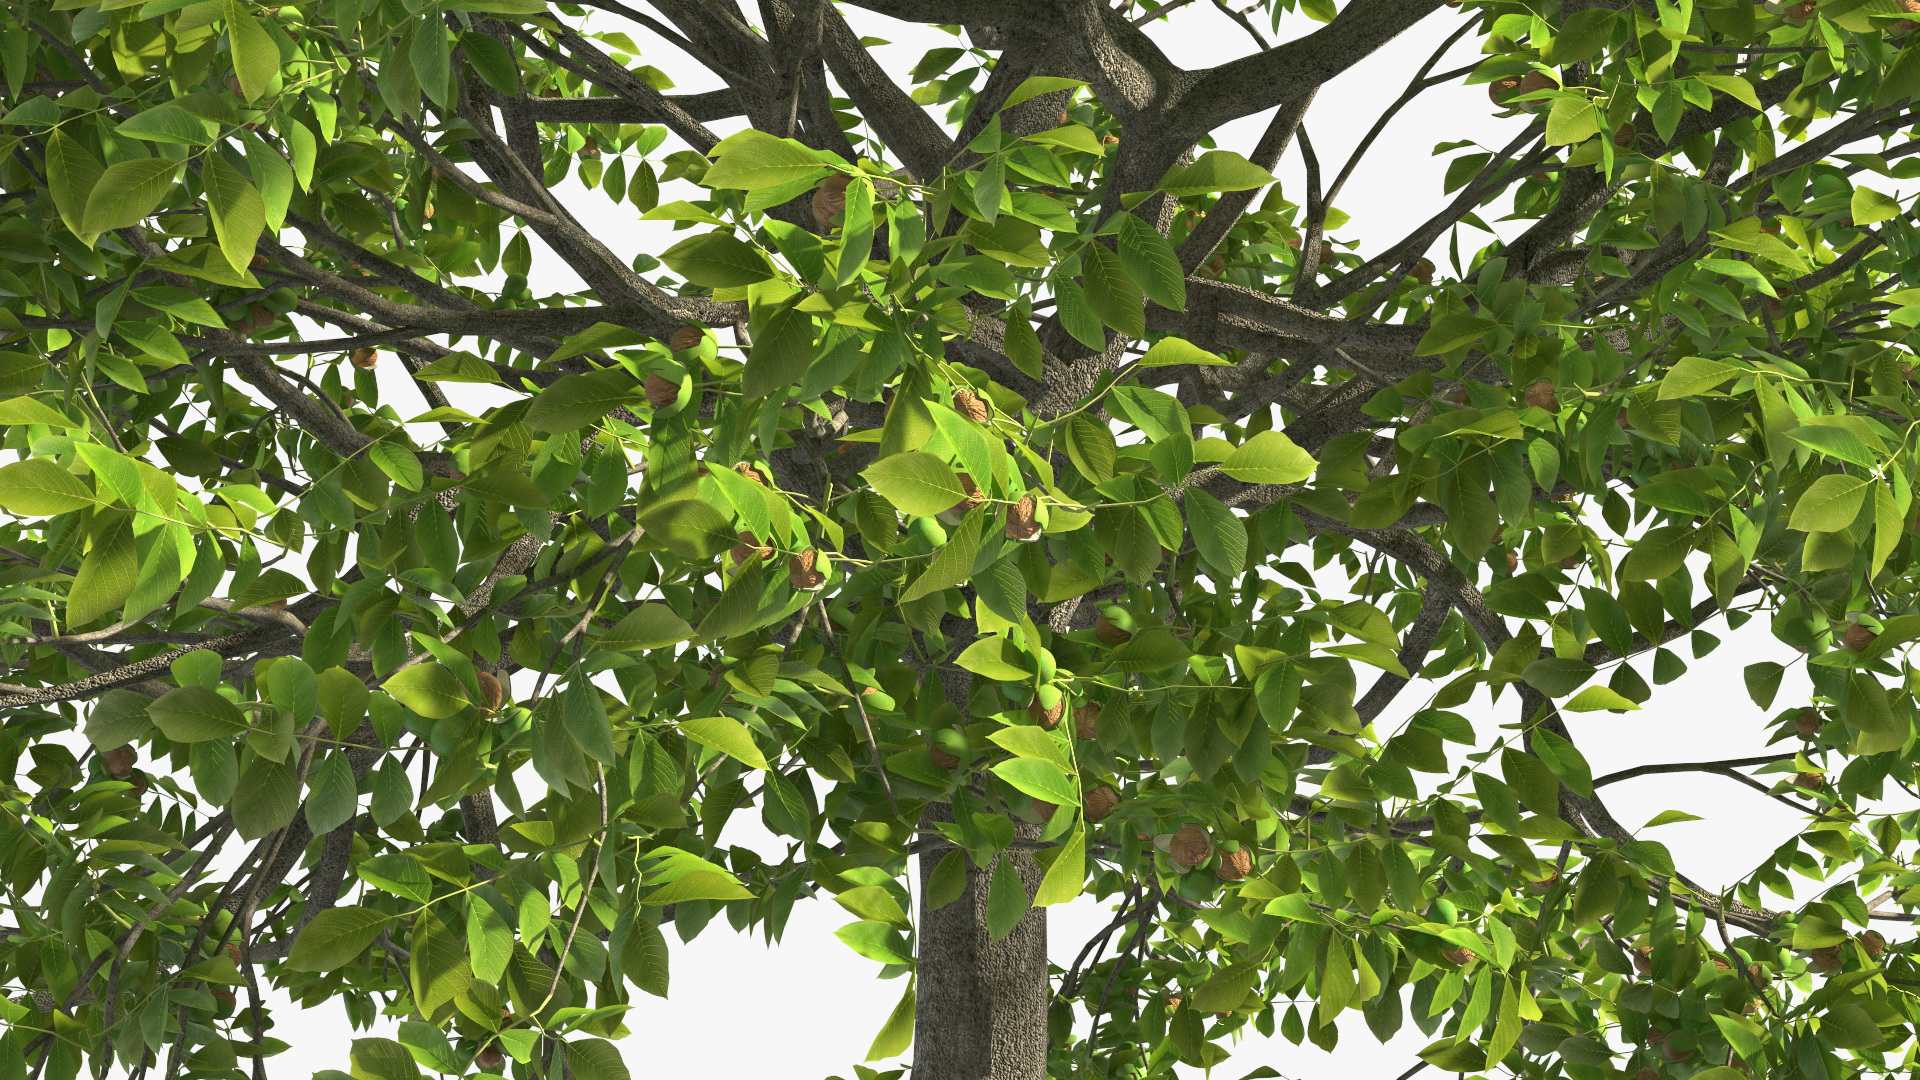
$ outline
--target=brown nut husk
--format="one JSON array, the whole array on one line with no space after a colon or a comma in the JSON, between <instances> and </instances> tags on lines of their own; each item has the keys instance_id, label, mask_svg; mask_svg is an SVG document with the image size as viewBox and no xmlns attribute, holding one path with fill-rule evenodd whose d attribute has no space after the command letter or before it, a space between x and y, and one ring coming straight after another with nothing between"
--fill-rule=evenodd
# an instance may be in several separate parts
<instances>
[{"instance_id":1,"label":"brown nut husk","mask_svg":"<svg viewBox=\"0 0 1920 1080\"><path fill-rule=\"evenodd\" d=\"M1451 963L1458 965L1464 965L1472 959L1474 954L1464 948L1457 947L1452 949L1443 950L1441 955Z\"/></svg>"},{"instance_id":2,"label":"brown nut husk","mask_svg":"<svg viewBox=\"0 0 1920 1080\"><path fill-rule=\"evenodd\" d=\"M102 755L103 766L110 776L123 779L131 774L138 759L137 753L131 745L123 745L107 751Z\"/></svg>"},{"instance_id":3,"label":"brown nut husk","mask_svg":"<svg viewBox=\"0 0 1920 1080\"><path fill-rule=\"evenodd\" d=\"M1066 706L1064 700L1056 703L1052 708L1045 708L1037 696L1027 707L1028 715L1039 725L1048 730L1057 727L1064 715Z\"/></svg>"},{"instance_id":4,"label":"brown nut husk","mask_svg":"<svg viewBox=\"0 0 1920 1080\"><path fill-rule=\"evenodd\" d=\"M1020 542L1030 542L1038 539L1041 529L1036 519L1037 501L1030 496L1023 496L1008 512L1004 532L1007 538Z\"/></svg>"},{"instance_id":5,"label":"brown nut husk","mask_svg":"<svg viewBox=\"0 0 1920 1080\"><path fill-rule=\"evenodd\" d=\"M811 209L817 224L824 228L832 226L834 219L845 211L845 192L851 179L843 174L835 174L825 179L815 191L811 203Z\"/></svg>"},{"instance_id":6,"label":"brown nut husk","mask_svg":"<svg viewBox=\"0 0 1920 1080\"><path fill-rule=\"evenodd\" d=\"M1842 645L1846 648L1853 651L1861 651L1867 648L1879 635L1867 626L1857 623L1853 623L1848 625L1842 637Z\"/></svg>"},{"instance_id":7,"label":"brown nut husk","mask_svg":"<svg viewBox=\"0 0 1920 1080\"><path fill-rule=\"evenodd\" d=\"M1215 868L1216 877L1224 881L1240 881L1251 873L1253 865L1251 852L1244 848L1233 851L1222 851Z\"/></svg>"},{"instance_id":8,"label":"brown nut husk","mask_svg":"<svg viewBox=\"0 0 1920 1080\"><path fill-rule=\"evenodd\" d=\"M648 373L643 384L645 395L651 406L657 409L671 406L678 400L680 386L655 373Z\"/></svg>"},{"instance_id":9,"label":"brown nut husk","mask_svg":"<svg viewBox=\"0 0 1920 1080\"><path fill-rule=\"evenodd\" d=\"M1117 793L1111 787L1100 787L1086 792L1083 798L1084 816L1088 822L1098 822L1113 811L1120 801Z\"/></svg>"},{"instance_id":10,"label":"brown nut husk","mask_svg":"<svg viewBox=\"0 0 1920 1080\"><path fill-rule=\"evenodd\" d=\"M1102 643L1111 646L1117 646L1130 641L1133 636L1131 632L1117 626L1109 619L1102 617L1096 622L1095 631L1096 638Z\"/></svg>"},{"instance_id":11,"label":"brown nut husk","mask_svg":"<svg viewBox=\"0 0 1920 1080\"><path fill-rule=\"evenodd\" d=\"M971 390L962 389L954 393L952 401L955 411L975 422L985 423L991 418L991 411L986 401L977 393Z\"/></svg>"},{"instance_id":12,"label":"brown nut husk","mask_svg":"<svg viewBox=\"0 0 1920 1080\"><path fill-rule=\"evenodd\" d=\"M1843 965L1843 960L1840 949L1837 945L1814 950L1810 955L1811 966L1816 970L1824 972L1832 972L1840 970Z\"/></svg>"},{"instance_id":13,"label":"brown nut husk","mask_svg":"<svg viewBox=\"0 0 1920 1080\"><path fill-rule=\"evenodd\" d=\"M1652 967L1650 957L1652 950L1652 946L1641 946L1635 950L1634 963L1636 970L1642 975L1651 974ZM1651 1032L1649 1038L1653 1037Z\"/></svg>"},{"instance_id":14,"label":"brown nut husk","mask_svg":"<svg viewBox=\"0 0 1920 1080\"><path fill-rule=\"evenodd\" d=\"M1878 958L1885 953L1887 947L1885 937L1878 932L1869 930L1861 935L1859 939L1863 949L1870 958Z\"/></svg>"},{"instance_id":15,"label":"brown nut husk","mask_svg":"<svg viewBox=\"0 0 1920 1080\"><path fill-rule=\"evenodd\" d=\"M490 713L496 711L504 701L504 687L498 678L490 672L481 671L475 674L482 696L481 704L484 711Z\"/></svg>"},{"instance_id":16,"label":"brown nut husk","mask_svg":"<svg viewBox=\"0 0 1920 1080\"><path fill-rule=\"evenodd\" d=\"M1559 406L1556 396L1553 381L1546 379L1540 379L1528 386L1523 399L1528 406L1540 408L1552 412L1557 411Z\"/></svg>"},{"instance_id":17,"label":"brown nut husk","mask_svg":"<svg viewBox=\"0 0 1920 1080\"><path fill-rule=\"evenodd\" d=\"M1100 708L1098 704L1089 702L1075 707L1073 714L1075 735L1080 738L1091 739L1096 737L1097 724L1100 716Z\"/></svg>"},{"instance_id":18,"label":"brown nut husk","mask_svg":"<svg viewBox=\"0 0 1920 1080\"><path fill-rule=\"evenodd\" d=\"M788 564L788 574L790 585L797 590L805 592L817 592L824 588L826 575L815 568L818 561L818 551L809 550L791 558Z\"/></svg>"},{"instance_id":19,"label":"brown nut husk","mask_svg":"<svg viewBox=\"0 0 1920 1080\"><path fill-rule=\"evenodd\" d=\"M483 1070L497 1072L504 1067L505 1059L501 1051L495 1047L490 1046L480 1049L472 1062L476 1067Z\"/></svg>"},{"instance_id":20,"label":"brown nut husk","mask_svg":"<svg viewBox=\"0 0 1920 1080\"><path fill-rule=\"evenodd\" d=\"M692 326L682 326L673 333L668 342L669 349L676 353L697 347L705 337L705 332L700 328Z\"/></svg>"},{"instance_id":21,"label":"brown nut husk","mask_svg":"<svg viewBox=\"0 0 1920 1080\"><path fill-rule=\"evenodd\" d=\"M355 367L365 370L371 370L376 367L378 359L378 350L368 347L356 348L351 355L350 361Z\"/></svg>"},{"instance_id":22,"label":"brown nut husk","mask_svg":"<svg viewBox=\"0 0 1920 1080\"><path fill-rule=\"evenodd\" d=\"M930 760L935 767L943 771L952 771L960 765L960 757L937 745L930 748L929 752Z\"/></svg>"},{"instance_id":23,"label":"brown nut husk","mask_svg":"<svg viewBox=\"0 0 1920 1080\"><path fill-rule=\"evenodd\" d=\"M765 486L766 481L763 475L749 463L742 462L733 466L733 470L741 476L757 484Z\"/></svg>"},{"instance_id":24,"label":"brown nut husk","mask_svg":"<svg viewBox=\"0 0 1920 1080\"><path fill-rule=\"evenodd\" d=\"M1198 825L1187 825L1174 833L1169 845L1169 855L1178 867L1184 871L1189 870L1207 861L1213 851L1210 839L1206 831Z\"/></svg>"},{"instance_id":25,"label":"brown nut husk","mask_svg":"<svg viewBox=\"0 0 1920 1080\"><path fill-rule=\"evenodd\" d=\"M965 497L948 509L947 513L955 515L963 515L983 504L986 499L971 476L965 472L956 473Z\"/></svg>"},{"instance_id":26,"label":"brown nut husk","mask_svg":"<svg viewBox=\"0 0 1920 1080\"><path fill-rule=\"evenodd\" d=\"M737 535L739 542L730 550L730 555L735 565L743 564L748 558L757 557L764 559L772 556L773 548L769 545L763 544L749 531L740 531Z\"/></svg>"},{"instance_id":27,"label":"brown nut husk","mask_svg":"<svg viewBox=\"0 0 1920 1080\"><path fill-rule=\"evenodd\" d=\"M1824 774L1816 772L1803 772L1796 775L1794 782L1797 787L1807 790L1817 790L1824 786L1825 780Z\"/></svg>"},{"instance_id":28,"label":"brown nut husk","mask_svg":"<svg viewBox=\"0 0 1920 1080\"><path fill-rule=\"evenodd\" d=\"M1795 730L1801 737L1810 739L1818 737L1821 733L1825 724L1824 718L1816 709L1802 709L1796 716L1794 722Z\"/></svg>"}]
</instances>

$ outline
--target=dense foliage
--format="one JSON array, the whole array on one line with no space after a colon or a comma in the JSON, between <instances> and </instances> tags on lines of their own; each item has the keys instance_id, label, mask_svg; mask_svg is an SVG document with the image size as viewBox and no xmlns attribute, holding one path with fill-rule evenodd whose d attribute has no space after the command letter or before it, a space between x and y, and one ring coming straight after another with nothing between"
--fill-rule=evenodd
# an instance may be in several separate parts
<instances>
[{"instance_id":1,"label":"dense foliage","mask_svg":"<svg viewBox=\"0 0 1920 1080\"><path fill-rule=\"evenodd\" d=\"M1913 1067L1920 967L1869 923L1912 920L1915 763L1915 341L1920 295L1901 280L1920 246L1897 186L1920 173L1920 3L1898 0L1266 0L1238 10L1249 54L1202 72L1174 68L1152 39L1203 5L1067 0L848 0L956 34L897 83L833 2L712 0L323 0L264 9L244 0L54 0L0 12L0 556L0 889L1 1077L286 1075L314 1064L380 1080L430 1073L626 1077L615 1043L668 988L669 956L716 918L778 938L796 902L830 896L855 917L839 936L904 992L872 1048L927 1077L1156 1076L1223 1061L1244 1026L1303 1043L1419 1027L1436 1070L1575 1077L1855 1077ZM1312 126L1354 122L1316 88L1405 34L1434 47L1398 105L1438 86L1485 85L1513 141L1438 146L1451 163L1423 227L1386 248L1362 248L1337 200L1350 177L1430 144L1386 118L1339 171L1312 154ZM1746 690L1778 753L1593 776L1561 714L1634 709L1755 615L1782 645L1746 667ZM1721 893L1607 811L1606 786L1651 771L1729 776L1803 811L1806 829ZM281 1057L267 986L399 1032ZM1068 971L1045 967L1044 908L1091 892L1116 915ZM612 251L604 221L676 222L665 251ZM1213 146L1208 133L1260 113L1272 120L1245 154ZM743 816L782 838L779 858L725 842ZM530 278L537 245L578 274L577 292ZM1290 153L1307 162L1305 189L1282 191L1271 172ZM1779 694L1787 665L1805 668L1811 700ZM691 64L726 88L671 93Z\"/></svg>"}]
</instances>

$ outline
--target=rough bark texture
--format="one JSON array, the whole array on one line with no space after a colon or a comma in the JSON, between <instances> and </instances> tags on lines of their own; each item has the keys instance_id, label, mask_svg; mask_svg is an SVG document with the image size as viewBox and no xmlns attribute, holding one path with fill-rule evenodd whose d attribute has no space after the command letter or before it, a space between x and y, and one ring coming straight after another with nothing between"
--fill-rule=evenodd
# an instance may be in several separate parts
<instances>
[{"instance_id":1,"label":"rough bark texture","mask_svg":"<svg viewBox=\"0 0 1920 1080\"><path fill-rule=\"evenodd\" d=\"M959 899L939 909L929 909L926 898L933 869L953 847L942 844L920 855L919 963L913 1077L917 1080L1043 1080L1047 1076L1049 979L1045 908L1032 908L1006 937L995 942L987 931L986 914L992 869L968 865L966 887ZM1030 900L1043 877L1032 855L1016 854L1012 860ZM922 819L923 828L952 819L950 807L939 804L929 807ZM1016 838L1036 840L1038 826L1017 824Z\"/></svg>"}]
</instances>

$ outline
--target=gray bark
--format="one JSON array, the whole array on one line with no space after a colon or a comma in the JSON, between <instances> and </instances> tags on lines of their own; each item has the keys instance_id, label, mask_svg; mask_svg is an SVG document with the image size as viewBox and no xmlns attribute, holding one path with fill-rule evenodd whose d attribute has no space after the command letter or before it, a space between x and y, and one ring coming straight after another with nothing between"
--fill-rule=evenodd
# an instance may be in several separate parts
<instances>
[{"instance_id":1,"label":"gray bark","mask_svg":"<svg viewBox=\"0 0 1920 1080\"><path fill-rule=\"evenodd\" d=\"M931 874L942 858L955 848L943 844L921 854L917 1007L912 1074L915 1080L1046 1080L1048 1052L1048 1010L1052 994L1047 959L1045 908L1031 908L1005 939L991 940L985 915L993 869L968 865L966 888L960 898L938 910L929 910L926 900ZM1031 854L1017 852L1011 856L1030 900L1043 876ZM922 828L952 819L950 806L935 803L923 815ZM1036 840L1039 827L1022 823L1016 826L1016 839Z\"/></svg>"}]
</instances>

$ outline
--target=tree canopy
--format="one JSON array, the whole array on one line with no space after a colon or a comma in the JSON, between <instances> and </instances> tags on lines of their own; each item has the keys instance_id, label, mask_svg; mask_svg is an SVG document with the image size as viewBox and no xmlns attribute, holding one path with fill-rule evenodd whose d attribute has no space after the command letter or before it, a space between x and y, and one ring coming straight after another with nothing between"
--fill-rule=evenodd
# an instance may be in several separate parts
<instances>
[{"instance_id":1,"label":"tree canopy","mask_svg":"<svg viewBox=\"0 0 1920 1080\"><path fill-rule=\"evenodd\" d=\"M1206 4L1092 0L310 0L53 0L0 11L0 711L0 1078L469 1075L626 1078L617 1043L669 989L670 958L717 918L779 939L796 903L831 897L853 917L838 936L902 989L870 1060L907 1056L915 1080L1153 1077L1223 1066L1243 1028L1301 1043L1424 1032L1418 1068L1579 1079L1885 1076L1914 1064L1920 969L1892 927L1920 910L1914 858L1916 569L1915 233L1901 186L1920 172L1920 1L1214 0L1247 35L1211 69L1179 69L1155 42ZM1564 717L1660 707L1662 685L1756 616L1779 648L1744 667L1750 722L1774 753L1594 774ZM1607 808L1608 786L1649 772L1721 777L1788 804L1805 825L1740 882L1704 883ZM1445 190L1403 192L1425 223L1383 247L1337 207L1350 179L1450 137L1390 123L1419 94L1468 83L1511 125L1505 145L1444 142ZM1314 155L1313 127L1355 122L1320 86L1408 35L1433 52L1345 163ZM267 990L398 1030L288 1055ZM1045 909L1091 894L1114 918L1066 970L1047 966ZM876 12L954 34L902 75L849 22ZM672 222L663 251L613 251L605 221ZM727 843L728 822L758 819L782 852ZM1227 149L1212 134L1262 116L1257 144ZM678 93L668 73L699 67L722 88ZM1273 171L1297 154L1306 182L1283 189ZM580 283L540 280L535 249Z\"/></svg>"}]
</instances>

